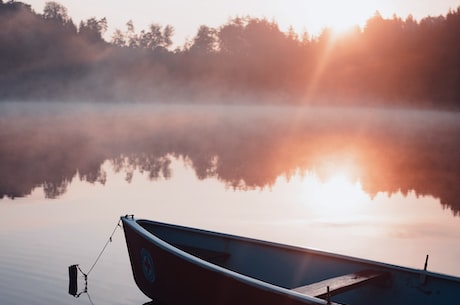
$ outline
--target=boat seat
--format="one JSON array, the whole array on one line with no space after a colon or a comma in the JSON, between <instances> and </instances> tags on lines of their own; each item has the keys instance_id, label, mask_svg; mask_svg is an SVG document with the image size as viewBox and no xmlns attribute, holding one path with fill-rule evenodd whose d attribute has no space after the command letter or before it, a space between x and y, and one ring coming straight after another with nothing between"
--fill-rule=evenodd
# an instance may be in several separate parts
<instances>
[{"instance_id":1,"label":"boat seat","mask_svg":"<svg viewBox=\"0 0 460 305\"><path fill-rule=\"evenodd\" d=\"M340 276L334 278L328 279L292 289L294 291L305 294L311 296L322 298L338 294L349 290L357 287L361 285L379 280L387 277L388 273L380 271L374 270L364 270L359 272L358 272Z\"/></svg>"}]
</instances>

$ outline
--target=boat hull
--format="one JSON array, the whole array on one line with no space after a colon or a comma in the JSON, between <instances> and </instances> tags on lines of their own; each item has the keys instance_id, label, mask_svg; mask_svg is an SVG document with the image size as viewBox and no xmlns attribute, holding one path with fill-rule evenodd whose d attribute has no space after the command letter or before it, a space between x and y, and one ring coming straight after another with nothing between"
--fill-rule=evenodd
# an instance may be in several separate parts
<instances>
[{"instance_id":1,"label":"boat hull","mask_svg":"<svg viewBox=\"0 0 460 305\"><path fill-rule=\"evenodd\" d=\"M328 278L353 272L371 269L386 275L385 278L364 287L357 287L349 290L345 289L331 298L332 303L356 305L366 304L423 305L443 305L460 304L460 278L442 275L338 255L319 251L288 246L240 237L144 220L137 220L131 217L122 217L124 230L134 278L141 291L150 298L167 305L184 304L200 305L261 304L270 305L293 304L327 304L323 293L323 299L297 292L295 288L307 284L318 282Z\"/></svg>"},{"instance_id":2,"label":"boat hull","mask_svg":"<svg viewBox=\"0 0 460 305\"><path fill-rule=\"evenodd\" d=\"M218 270L208 268L187 259L182 256L163 248L161 244L153 243L138 233L130 226L124 225L125 234L133 273L136 284L145 295L152 299L168 305L183 305L187 304L200 305L219 305L256 304L274 305L287 304L293 305L302 304L324 304L322 300L311 302L297 298L269 289L265 289L256 285L251 285L234 277L225 275Z\"/></svg>"}]
</instances>

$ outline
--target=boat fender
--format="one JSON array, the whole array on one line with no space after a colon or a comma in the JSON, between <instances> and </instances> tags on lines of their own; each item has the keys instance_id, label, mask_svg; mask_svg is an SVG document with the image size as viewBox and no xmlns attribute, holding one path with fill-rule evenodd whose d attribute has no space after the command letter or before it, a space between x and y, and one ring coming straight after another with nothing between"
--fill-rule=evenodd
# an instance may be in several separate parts
<instances>
[{"instance_id":1,"label":"boat fender","mask_svg":"<svg viewBox=\"0 0 460 305\"><path fill-rule=\"evenodd\" d=\"M78 287L77 275L78 271L77 269L77 265L72 265L68 267L69 277L69 286L68 293L73 296L75 296L77 295Z\"/></svg>"},{"instance_id":2,"label":"boat fender","mask_svg":"<svg viewBox=\"0 0 460 305\"><path fill-rule=\"evenodd\" d=\"M73 296L77 298L83 293L87 293L88 285L88 276L81 269L78 264L73 264L75 265L71 265L68 267L69 275L69 289L68 293ZM80 292L78 292L78 270L83 276L85 281L85 285L84 289Z\"/></svg>"}]
</instances>

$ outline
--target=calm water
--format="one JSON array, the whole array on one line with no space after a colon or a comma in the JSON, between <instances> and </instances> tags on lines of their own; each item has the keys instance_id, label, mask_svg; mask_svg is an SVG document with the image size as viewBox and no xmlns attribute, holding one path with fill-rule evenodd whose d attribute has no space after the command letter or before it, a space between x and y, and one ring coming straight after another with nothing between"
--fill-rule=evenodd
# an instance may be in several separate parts
<instances>
[{"instance_id":1,"label":"calm water","mask_svg":"<svg viewBox=\"0 0 460 305\"><path fill-rule=\"evenodd\" d=\"M129 213L141 217L326 250L422 269L426 254L430 255L428 270L460 276L460 187L460 113L405 110L228 106L176 106L57 104L38 103L34 105L0 104L0 266L0 304L143 304L149 301L136 287L132 277L123 234L120 228L89 276L88 293L75 298L67 293L68 283L67 266L76 263L88 271L122 215Z\"/></svg>"}]
</instances>

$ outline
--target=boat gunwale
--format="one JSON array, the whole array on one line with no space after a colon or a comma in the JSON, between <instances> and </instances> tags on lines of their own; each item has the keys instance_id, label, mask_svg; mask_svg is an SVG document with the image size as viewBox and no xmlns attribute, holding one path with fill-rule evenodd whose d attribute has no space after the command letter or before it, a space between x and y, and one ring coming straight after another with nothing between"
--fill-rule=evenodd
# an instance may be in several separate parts
<instances>
[{"instance_id":1,"label":"boat gunwale","mask_svg":"<svg viewBox=\"0 0 460 305\"><path fill-rule=\"evenodd\" d=\"M257 288L278 293L296 299L301 299L308 302L307 304L323 305L327 303L326 300L303 294L299 292L250 277L220 266L207 261L178 248L153 234L143 227L137 222L149 222L157 225L168 226L173 228L188 229L198 232L216 233L217 235L232 236L221 233L193 228L154 221L145 219L141 219L121 217L124 223L128 224L134 230L146 238L157 246L167 251L173 255L177 256L189 262L211 271L220 273L225 276L229 277L241 282Z\"/></svg>"},{"instance_id":2,"label":"boat gunwale","mask_svg":"<svg viewBox=\"0 0 460 305\"><path fill-rule=\"evenodd\" d=\"M166 227L219 237L229 238L235 240L293 251L332 258L371 266L388 271L411 273L415 275L423 275L436 278L460 283L460 277L419 269L396 265L367 259L350 256L326 251L307 247L303 247L268 241L250 237L236 235L174 224L145 219L138 219L130 216L128 217L122 216L121 218L140 234L162 248L175 255L183 258L190 262L197 264L207 269L220 272L225 275L264 289L290 295L292 297L299 298L319 304L324 304L324 300L322 299L302 294L293 290L272 284L247 276L212 263L191 254L158 237L153 233L142 226L141 223L149 223L154 225Z\"/></svg>"}]
</instances>

